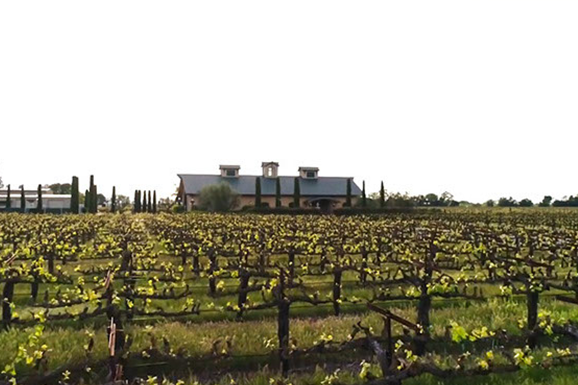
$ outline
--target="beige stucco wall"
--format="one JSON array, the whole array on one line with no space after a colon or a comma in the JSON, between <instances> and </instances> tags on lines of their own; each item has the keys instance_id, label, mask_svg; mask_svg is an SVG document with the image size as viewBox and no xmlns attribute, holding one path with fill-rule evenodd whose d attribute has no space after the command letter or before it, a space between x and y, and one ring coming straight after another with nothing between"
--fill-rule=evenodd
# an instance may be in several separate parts
<instances>
[{"instance_id":1,"label":"beige stucco wall","mask_svg":"<svg viewBox=\"0 0 578 385\"><path fill-rule=\"evenodd\" d=\"M240 209L246 206L254 206L255 200L255 196L241 196L240 199L239 205L236 209ZM275 196L262 196L261 201L264 203L268 203L271 208L275 207ZM293 196L281 196L282 207L289 207L293 202ZM196 196L191 195L187 195L185 200L186 204L186 207L188 211L192 210L193 206L193 201ZM346 201L346 197L336 197L332 198L339 202L334 206L337 208L341 208ZM305 207L308 205L306 203L309 197L301 197L300 202L301 207ZM358 198L356 197L352 197L352 204L355 204Z\"/></svg>"}]
</instances>

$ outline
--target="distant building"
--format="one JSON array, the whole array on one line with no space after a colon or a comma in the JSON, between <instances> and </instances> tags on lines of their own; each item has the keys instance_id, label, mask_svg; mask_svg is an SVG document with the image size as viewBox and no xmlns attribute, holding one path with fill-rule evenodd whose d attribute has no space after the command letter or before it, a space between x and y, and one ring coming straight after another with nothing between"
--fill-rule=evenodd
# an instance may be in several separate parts
<instances>
[{"instance_id":1,"label":"distant building","mask_svg":"<svg viewBox=\"0 0 578 385\"><path fill-rule=\"evenodd\" d=\"M300 207L319 207L327 211L337 207L343 207L346 201L347 191L347 181L351 179L351 188L352 204L356 201L361 192L360 188L353 182L353 178L347 177L325 177L319 176L319 169L315 167L299 167L297 176L278 176L279 162L264 162L261 164L262 170L262 175L240 175L240 165L221 165L219 174L210 175L202 174L179 174L180 182L177 199L185 206L187 210L192 210L198 203L198 196L203 187L226 182L240 195L240 208L254 205L255 199L256 178L261 178L261 201L266 206L275 207L277 178L279 179L281 190L281 198L282 206L287 207L293 205L294 193L294 185L295 177L299 178L300 192Z\"/></svg>"},{"instance_id":2,"label":"distant building","mask_svg":"<svg viewBox=\"0 0 578 385\"><path fill-rule=\"evenodd\" d=\"M54 194L49 188L42 188L42 207L45 212L60 213L70 210L71 198L71 194ZM38 206L38 191L36 190L24 190L25 199L26 203L25 210L27 212L36 210ZM11 207L11 211L19 211L21 208L21 190L19 189L11 189L10 195ZM6 209L8 197L8 190L3 188L0 192L0 210Z\"/></svg>"}]
</instances>

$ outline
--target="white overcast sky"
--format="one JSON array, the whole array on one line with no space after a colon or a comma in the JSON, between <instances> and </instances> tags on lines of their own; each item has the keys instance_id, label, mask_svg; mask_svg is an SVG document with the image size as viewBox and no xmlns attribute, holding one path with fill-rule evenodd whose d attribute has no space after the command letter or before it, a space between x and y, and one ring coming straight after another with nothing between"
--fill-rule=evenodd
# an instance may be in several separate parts
<instances>
[{"instance_id":1,"label":"white overcast sky","mask_svg":"<svg viewBox=\"0 0 578 385\"><path fill-rule=\"evenodd\" d=\"M80 176L83 189L93 173L100 191L109 196L112 185L128 196L136 189L158 189L160 197L170 195L178 183L177 173L216 173L220 164L240 164L242 173L259 174L261 161L278 160L282 175L295 175L299 165L318 166L322 176L354 176L357 183L367 180L368 192L377 190L382 179L388 190L417 194L451 192L459 200L483 201L508 196L538 200L547 193L557 198L578 193L578 1L487 0L425 1L271 1L42 1L4 1L0 3L0 174L6 183L35 187L39 183L69 182L72 175Z\"/></svg>"}]
</instances>

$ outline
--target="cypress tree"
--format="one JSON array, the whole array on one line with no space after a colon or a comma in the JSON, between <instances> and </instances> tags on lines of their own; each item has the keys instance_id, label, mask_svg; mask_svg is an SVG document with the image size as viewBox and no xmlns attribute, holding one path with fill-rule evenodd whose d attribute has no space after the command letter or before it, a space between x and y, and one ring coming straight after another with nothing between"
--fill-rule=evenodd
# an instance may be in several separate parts
<instances>
[{"instance_id":1,"label":"cypress tree","mask_svg":"<svg viewBox=\"0 0 578 385\"><path fill-rule=\"evenodd\" d=\"M275 207L280 208L278 207L282 207L281 192L281 184L280 179L278 176L276 179L276 194Z\"/></svg>"},{"instance_id":2,"label":"cypress tree","mask_svg":"<svg viewBox=\"0 0 578 385\"><path fill-rule=\"evenodd\" d=\"M42 187L39 183L37 191L37 211L38 213L42 213L43 211L42 192Z\"/></svg>"},{"instance_id":3,"label":"cypress tree","mask_svg":"<svg viewBox=\"0 0 578 385\"><path fill-rule=\"evenodd\" d=\"M351 178L349 178L347 179L346 188L346 201L345 206L350 207L352 206L352 193Z\"/></svg>"},{"instance_id":4,"label":"cypress tree","mask_svg":"<svg viewBox=\"0 0 578 385\"><path fill-rule=\"evenodd\" d=\"M152 213L152 205L151 192L149 189L148 193L148 197L147 202L148 203L147 208L147 212Z\"/></svg>"},{"instance_id":5,"label":"cypress tree","mask_svg":"<svg viewBox=\"0 0 578 385\"><path fill-rule=\"evenodd\" d=\"M147 195L145 190L142 199L142 212L147 212Z\"/></svg>"},{"instance_id":6,"label":"cypress tree","mask_svg":"<svg viewBox=\"0 0 578 385\"><path fill-rule=\"evenodd\" d=\"M256 177L255 184L255 207L261 207L261 184L260 177Z\"/></svg>"},{"instance_id":7,"label":"cypress tree","mask_svg":"<svg viewBox=\"0 0 578 385\"><path fill-rule=\"evenodd\" d=\"M79 204L80 206L79 197L79 182L77 177L73 175L72 179L71 192L71 203L70 207L71 213L76 214L80 213L79 212Z\"/></svg>"},{"instance_id":8,"label":"cypress tree","mask_svg":"<svg viewBox=\"0 0 578 385\"><path fill-rule=\"evenodd\" d=\"M138 206L137 202L138 198L138 192L136 189L134 192L133 209L133 213L137 213Z\"/></svg>"},{"instance_id":9,"label":"cypress tree","mask_svg":"<svg viewBox=\"0 0 578 385\"><path fill-rule=\"evenodd\" d=\"M91 191L89 192L91 197L90 200L90 212L92 213L96 213L97 211L97 204L98 206L97 197L97 189L96 185L93 184L91 187Z\"/></svg>"},{"instance_id":10,"label":"cypress tree","mask_svg":"<svg viewBox=\"0 0 578 385\"><path fill-rule=\"evenodd\" d=\"M96 200L95 198L96 198L94 194L94 175L90 175L89 187L89 191L90 197L89 202L90 204L87 209L87 212L93 212L93 208Z\"/></svg>"},{"instance_id":11,"label":"cypress tree","mask_svg":"<svg viewBox=\"0 0 578 385\"><path fill-rule=\"evenodd\" d=\"M294 180L294 199L293 206L297 208L300 207L300 182L298 177L297 176Z\"/></svg>"},{"instance_id":12,"label":"cypress tree","mask_svg":"<svg viewBox=\"0 0 578 385\"><path fill-rule=\"evenodd\" d=\"M11 187L10 183L7 187L7 194L6 209L11 209Z\"/></svg>"},{"instance_id":13,"label":"cypress tree","mask_svg":"<svg viewBox=\"0 0 578 385\"><path fill-rule=\"evenodd\" d=\"M380 194L380 206L381 208L385 207L385 191L383 181L381 181Z\"/></svg>"},{"instance_id":14,"label":"cypress tree","mask_svg":"<svg viewBox=\"0 0 578 385\"><path fill-rule=\"evenodd\" d=\"M89 214L91 207L90 199L91 197L89 190L85 190L84 208L84 212Z\"/></svg>"},{"instance_id":15,"label":"cypress tree","mask_svg":"<svg viewBox=\"0 0 578 385\"><path fill-rule=\"evenodd\" d=\"M363 181L362 188L362 207L367 207L366 191L365 188L365 181Z\"/></svg>"},{"instance_id":16,"label":"cypress tree","mask_svg":"<svg viewBox=\"0 0 578 385\"><path fill-rule=\"evenodd\" d=\"M116 188L117 187L113 186L111 200L111 212L114 213L116 212Z\"/></svg>"},{"instance_id":17,"label":"cypress tree","mask_svg":"<svg viewBox=\"0 0 578 385\"><path fill-rule=\"evenodd\" d=\"M141 201L141 194L142 196L141 190L137 190L136 210L137 213L139 213L141 212L141 206L142 208Z\"/></svg>"},{"instance_id":18,"label":"cypress tree","mask_svg":"<svg viewBox=\"0 0 578 385\"><path fill-rule=\"evenodd\" d=\"M152 211L154 213L158 212L157 211L157 199L156 190L154 190L153 193Z\"/></svg>"},{"instance_id":19,"label":"cypress tree","mask_svg":"<svg viewBox=\"0 0 578 385\"><path fill-rule=\"evenodd\" d=\"M21 185L21 191L20 206L21 212L24 213L26 212L26 201L25 196L24 187L25 186Z\"/></svg>"}]
</instances>

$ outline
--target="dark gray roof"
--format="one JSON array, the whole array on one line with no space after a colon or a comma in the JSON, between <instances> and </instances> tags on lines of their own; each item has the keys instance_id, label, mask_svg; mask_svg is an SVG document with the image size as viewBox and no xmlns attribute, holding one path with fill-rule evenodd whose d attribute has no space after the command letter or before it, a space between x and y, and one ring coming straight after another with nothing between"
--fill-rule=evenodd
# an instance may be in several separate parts
<instances>
[{"instance_id":1,"label":"dark gray roof","mask_svg":"<svg viewBox=\"0 0 578 385\"><path fill-rule=\"evenodd\" d=\"M185 194L198 194L203 187L214 184L225 182L229 183L233 189L242 195L255 195L255 181L258 176L223 177L216 175L178 174L184 186ZM300 192L302 196L345 196L347 187L347 179L354 179L345 177L319 177L315 179L308 179L300 178ZM260 176L261 180L261 189L262 195L276 195L276 178L266 178ZM294 176L280 176L281 192L282 195L293 195L294 189ZM360 195L362 190L352 181L352 187L351 192L353 196Z\"/></svg>"}]
</instances>

